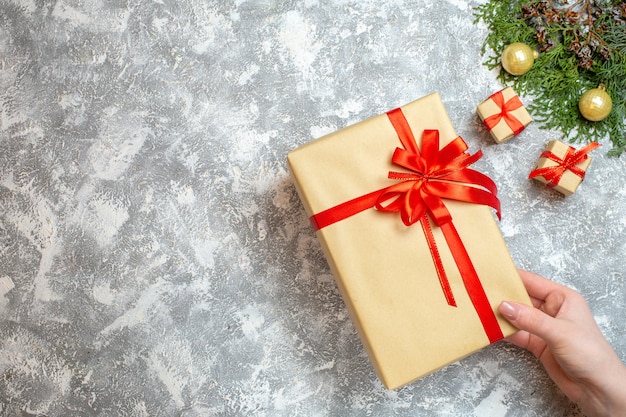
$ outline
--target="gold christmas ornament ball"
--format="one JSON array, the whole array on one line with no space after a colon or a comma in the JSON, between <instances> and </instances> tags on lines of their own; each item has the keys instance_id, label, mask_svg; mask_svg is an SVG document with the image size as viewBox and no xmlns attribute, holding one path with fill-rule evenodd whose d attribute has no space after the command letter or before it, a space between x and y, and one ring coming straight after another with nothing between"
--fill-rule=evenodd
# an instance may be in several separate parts
<instances>
[{"instance_id":1,"label":"gold christmas ornament ball","mask_svg":"<svg viewBox=\"0 0 626 417\"><path fill-rule=\"evenodd\" d=\"M580 112L584 118L590 121L594 121L594 122L603 120L608 117L612 110L612 100L609 94L607 93L604 85L600 85L599 87L588 90L582 95L579 101L579 108Z\"/></svg>"},{"instance_id":2,"label":"gold christmas ornament ball","mask_svg":"<svg viewBox=\"0 0 626 417\"><path fill-rule=\"evenodd\" d=\"M501 57L501 63L503 68L511 75L518 76L524 74L529 71L534 63L534 60L538 57L538 53L527 45L520 42L509 44L503 51Z\"/></svg>"}]
</instances>

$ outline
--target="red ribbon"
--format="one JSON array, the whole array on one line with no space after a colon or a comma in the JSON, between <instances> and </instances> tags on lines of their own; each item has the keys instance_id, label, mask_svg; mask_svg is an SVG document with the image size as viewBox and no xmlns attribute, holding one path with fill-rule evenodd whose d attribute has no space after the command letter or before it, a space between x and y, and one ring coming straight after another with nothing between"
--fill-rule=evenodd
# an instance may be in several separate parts
<instances>
[{"instance_id":1,"label":"red ribbon","mask_svg":"<svg viewBox=\"0 0 626 417\"><path fill-rule=\"evenodd\" d=\"M406 172L389 171L388 178L400 181L384 188L348 201L311 216L313 227L318 230L373 207L383 212L399 212L403 223L408 226L419 221L425 234L445 297L450 306L456 305L428 220L428 215L440 227L459 270L465 287L482 324L490 343L502 339L503 335L480 280L464 245L452 221L452 217L442 198L491 206L500 218L500 204L495 183L487 176L468 167L482 157L481 150L472 155L466 152L468 147L460 136L439 150L439 132L435 130L424 130L422 138L422 148L420 152L410 127L400 108L386 113L405 149L397 147L391 159L394 164L407 170Z\"/></svg>"},{"instance_id":2,"label":"red ribbon","mask_svg":"<svg viewBox=\"0 0 626 417\"><path fill-rule=\"evenodd\" d=\"M566 153L562 158L549 151L543 151L540 157L547 158L557 163L557 166L538 168L530 172L529 179L539 176L543 176L547 183L546 185L550 187L555 187L560 181L565 172L569 170L574 174L578 176L583 180L585 176L585 171L576 166L578 164L588 159L588 153L600 146L598 142L591 142L583 148L577 151L573 147L569 146Z\"/></svg>"},{"instance_id":3,"label":"red ribbon","mask_svg":"<svg viewBox=\"0 0 626 417\"><path fill-rule=\"evenodd\" d=\"M505 102L502 91L498 91L490 96L489 99L492 99L497 106L501 109L500 113L497 113L485 118L483 122L487 129L490 131L503 119L512 131L515 137L525 129L525 127L511 112L524 106L523 105L517 94Z\"/></svg>"}]
</instances>

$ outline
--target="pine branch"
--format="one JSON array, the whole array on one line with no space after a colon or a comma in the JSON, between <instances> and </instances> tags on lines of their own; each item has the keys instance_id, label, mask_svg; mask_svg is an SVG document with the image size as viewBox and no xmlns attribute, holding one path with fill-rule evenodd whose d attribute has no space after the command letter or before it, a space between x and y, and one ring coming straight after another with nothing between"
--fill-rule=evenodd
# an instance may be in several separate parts
<instances>
[{"instance_id":1,"label":"pine branch","mask_svg":"<svg viewBox=\"0 0 626 417\"><path fill-rule=\"evenodd\" d=\"M541 51L530 71L518 77L511 76L502 69L498 77L503 84L513 86L518 93L533 96L534 102L528 109L543 128L561 130L565 138L572 142L598 141L608 137L612 144L611 155L621 155L626 149L626 2L612 0L546 1L492 0L477 7L475 12L476 22L483 20L490 31L483 44L482 53L487 56L485 64L490 69L500 66L500 54L505 46L513 42L523 42ZM601 122L589 122L581 116L578 109L579 96L586 90L596 87L601 83L605 84L607 93L612 97L613 109L608 118Z\"/></svg>"}]
</instances>

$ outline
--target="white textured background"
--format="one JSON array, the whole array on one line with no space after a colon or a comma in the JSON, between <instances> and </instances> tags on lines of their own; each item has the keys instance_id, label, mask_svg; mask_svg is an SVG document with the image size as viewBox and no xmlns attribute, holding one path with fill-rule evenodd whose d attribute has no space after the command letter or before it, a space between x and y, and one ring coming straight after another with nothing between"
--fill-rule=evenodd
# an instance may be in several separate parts
<instances>
[{"instance_id":1,"label":"white textured background","mask_svg":"<svg viewBox=\"0 0 626 417\"><path fill-rule=\"evenodd\" d=\"M502 87L483 65L479 50L487 29L473 23L472 9L478 1L448 0L211 1L193 0L1 0L0 5L0 416L473 416L578 416L576 409L556 389L530 355L501 342L398 391L385 391L371 369L286 171L286 152L319 136L439 90L456 127L473 149L483 148L486 157L477 164L497 181L503 206L502 232L517 264L580 290L589 301L599 324L622 358L626 357L624 258L626 251L626 158L606 158L610 143L596 151L589 175L576 195L566 199L526 178L545 143L561 136L532 124L519 138L495 146L475 115L475 105Z\"/></svg>"}]
</instances>

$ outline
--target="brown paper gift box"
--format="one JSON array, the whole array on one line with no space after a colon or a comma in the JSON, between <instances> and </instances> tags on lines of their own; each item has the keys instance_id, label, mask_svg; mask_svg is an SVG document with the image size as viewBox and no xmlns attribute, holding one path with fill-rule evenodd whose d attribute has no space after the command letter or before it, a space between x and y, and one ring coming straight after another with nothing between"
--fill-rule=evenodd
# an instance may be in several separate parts
<instances>
[{"instance_id":1,"label":"brown paper gift box","mask_svg":"<svg viewBox=\"0 0 626 417\"><path fill-rule=\"evenodd\" d=\"M515 136L515 132L509 126L503 117L489 132L494 140L498 143L504 142ZM501 113L502 108L490 97L477 106L477 113L482 121L493 115ZM509 112L511 116L515 117L524 127L528 126L533 120L525 107L522 106ZM517 93L511 87L507 87L499 91L501 92L505 103L511 99L517 97Z\"/></svg>"},{"instance_id":2,"label":"brown paper gift box","mask_svg":"<svg viewBox=\"0 0 626 417\"><path fill-rule=\"evenodd\" d=\"M575 174L570 170L566 170L560 180L552 188L565 196L569 196L576 192L577 189L582 182L583 178ZM571 146L557 140L551 140L545 147L544 152L551 152L555 155L561 158L565 156L569 149L574 149ZM536 169L558 166L557 162L545 157L540 157L535 168ZM585 160L575 165L585 173L590 166L592 158L588 156ZM533 178L542 183L546 184L549 182L542 176L537 176Z\"/></svg>"},{"instance_id":3,"label":"brown paper gift box","mask_svg":"<svg viewBox=\"0 0 626 417\"><path fill-rule=\"evenodd\" d=\"M462 279L440 230L431 224L458 307L451 307L446 303L423 231L418 225L406 227L397 213L385 213L369 209L316 232L355 327L378 375L387 388L395 389L460 359L488 345L489 341L463 284ZM304 207L309 216L391 184L386 174L394 168L390 160L394 149L400 146L398 137L386 115L382 114L311 142L288 154L288 164ZM529 303L528 296L489 207L480 205L444 200L477 272L494 312L503 299ZM457 136L439 95L435 93L401 107L420 146L421 131L438 128L442 147ZM514 333L515 329L496 313L504 337Z\"/></svg>"}]
</instances>

